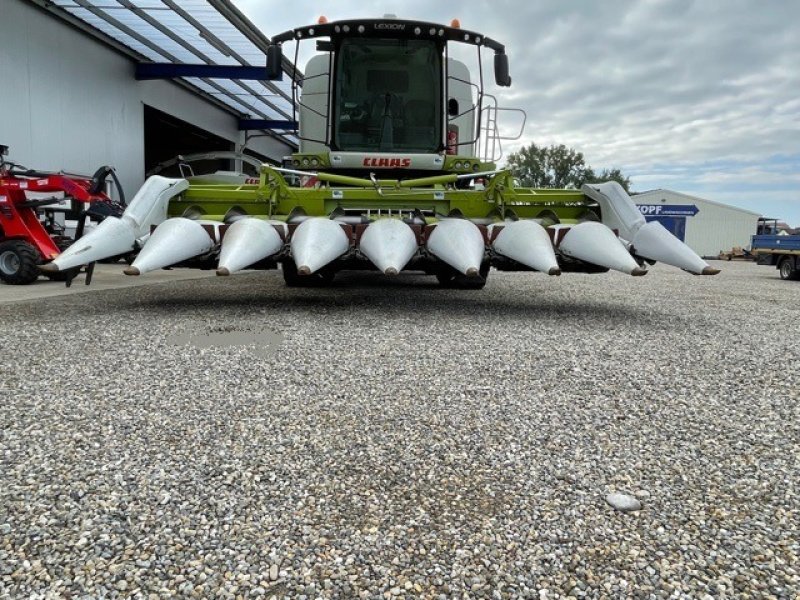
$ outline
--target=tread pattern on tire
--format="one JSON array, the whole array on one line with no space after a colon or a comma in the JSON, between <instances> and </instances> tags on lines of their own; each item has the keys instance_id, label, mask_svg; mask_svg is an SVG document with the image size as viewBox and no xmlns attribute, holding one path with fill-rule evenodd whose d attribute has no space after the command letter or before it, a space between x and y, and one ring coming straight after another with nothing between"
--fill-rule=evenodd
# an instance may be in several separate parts
<instances>
[{"instance_id":1,"label":"tread pattern on tire","mask_svg":"<svg viewBox=\"0 0 800 600\"><path fill-rule=\"evenodd\" d=\"M18 256L20 261L20 268L16 273L11 275L0 272L0 279L6 283L14 285L26 285L32 283L38 279L39 273L38 266L40 257L36 249L30 244L22 240L10 240L5 242L0 243L0 254L9 251L15 252Z\"/></svg>"},{"instance_id":2,"label":"tread pattern on tire","mask_svg":"<svg viewBox=\"0 0 800 600\"><path fill-rule=\"evenodd\" d=\"M782 279L787 280L796 280L800 279L800 271L794 268L790 269L788 276L784 277L783 270L783 264L788 263L793 259L790 257L784 257L780 262L778 266L779 272Z\"/></svg>"}]
</instances>

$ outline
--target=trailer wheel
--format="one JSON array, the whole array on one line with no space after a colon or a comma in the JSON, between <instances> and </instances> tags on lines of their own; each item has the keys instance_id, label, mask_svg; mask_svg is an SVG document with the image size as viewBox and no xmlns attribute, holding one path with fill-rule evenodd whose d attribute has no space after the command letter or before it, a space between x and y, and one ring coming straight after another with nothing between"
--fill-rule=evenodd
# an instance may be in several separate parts
<instances>
[{"instance_id":1,"label":"trailer wheel","mask_svg":"<svg viewBox=\"0 0 800 600\"><path fill-rule=\"evenodd\" d=\"M40 258L36 249L30 244L21 240L10 240L0 244L0 280L8 284L17 285L24 285L32 283L38 279L39 271L37 267Z\"/></svg>"},{"instance_id":2,"label":"trailer wheel","mask_svg":"<svg viewBox=\"0 0 800 600\"><path fill-rule=\"evenodd\" d=\"M778 268L781 279L786 280L796 279L798 274L793 264L793 257L784 257L779 264Z\"/></svg>"}]
</instances>

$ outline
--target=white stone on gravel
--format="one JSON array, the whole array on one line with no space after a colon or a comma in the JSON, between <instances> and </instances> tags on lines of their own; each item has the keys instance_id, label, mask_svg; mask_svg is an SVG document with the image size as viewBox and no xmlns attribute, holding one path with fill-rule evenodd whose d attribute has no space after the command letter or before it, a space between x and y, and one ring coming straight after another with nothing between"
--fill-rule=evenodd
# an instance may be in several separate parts
<instances>
[{"instance_id":1,"label":"white stone on gravel","mask_svg":"<svg viewBox=\"0 0 800 600\"><path fill-rule=\"evenodd\" d=\"M627 494L617 493L611 493L605 496L606 502L615 509L622 512L631 512L641 510L642 506L641 502L636 498Z\"/></svg>"}]
</instances>

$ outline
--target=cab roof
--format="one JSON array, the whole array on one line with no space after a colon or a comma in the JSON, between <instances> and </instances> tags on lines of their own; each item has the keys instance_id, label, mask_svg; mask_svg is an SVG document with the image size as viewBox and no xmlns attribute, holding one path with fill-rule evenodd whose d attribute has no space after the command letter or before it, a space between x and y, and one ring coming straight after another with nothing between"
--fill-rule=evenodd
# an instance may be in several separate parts
<instances>
[{"instance_id":1,"label":"cab roof","mask_svg":"<svg viewBox=\"0 0 800 600\"><path fill-rule=\"evenodd\" d=\"M271 42L277 44L292 40L298 41L323 37L328 37L332 40L344 38L381 38L437 40L489 47L498 54L505 54L505 47L500 43L477 32L430 22L387 18L378 19L360 19L337 21L312 25L296 28L271 37Z\"/></svg>"}]
</instances>

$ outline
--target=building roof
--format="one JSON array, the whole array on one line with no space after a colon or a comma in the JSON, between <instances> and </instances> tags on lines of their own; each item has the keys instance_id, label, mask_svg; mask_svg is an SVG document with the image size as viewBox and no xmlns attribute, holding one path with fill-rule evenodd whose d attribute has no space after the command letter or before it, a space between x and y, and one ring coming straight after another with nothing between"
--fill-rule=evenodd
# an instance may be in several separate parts
<instances>
[{"instance_id":1,"label":"building roof","mask_svg":"<svg viewBox=\"0 0 800 600\"><path fill-rule=\"evenodd\" d=\"M227 0L33 0L42 8L88 33L140 63L204 64L211 65L264 67L268 39L237 9ZM177 82L238 117L279 121L293 120L291 78L284 77L283 81L216 79L204 77L179 77ZM291 145L297 146L297 138L291 133L271 132Z\"/></svg>"},{"instance_id":2,"label":"building roof","mask_svg":"<svg viewBox=\"0 0 800 600\"><path fill-rule=\"evenodd\" d=\"M760 217L761 213L756 212L727 204L671 190L658 188L660 189L648 190L631 196L635 204L641 196L653 196L666 193L682 197L694 202L700 202L710 204L719 207L749 214Z\"/></svg>"}]
</instances>

